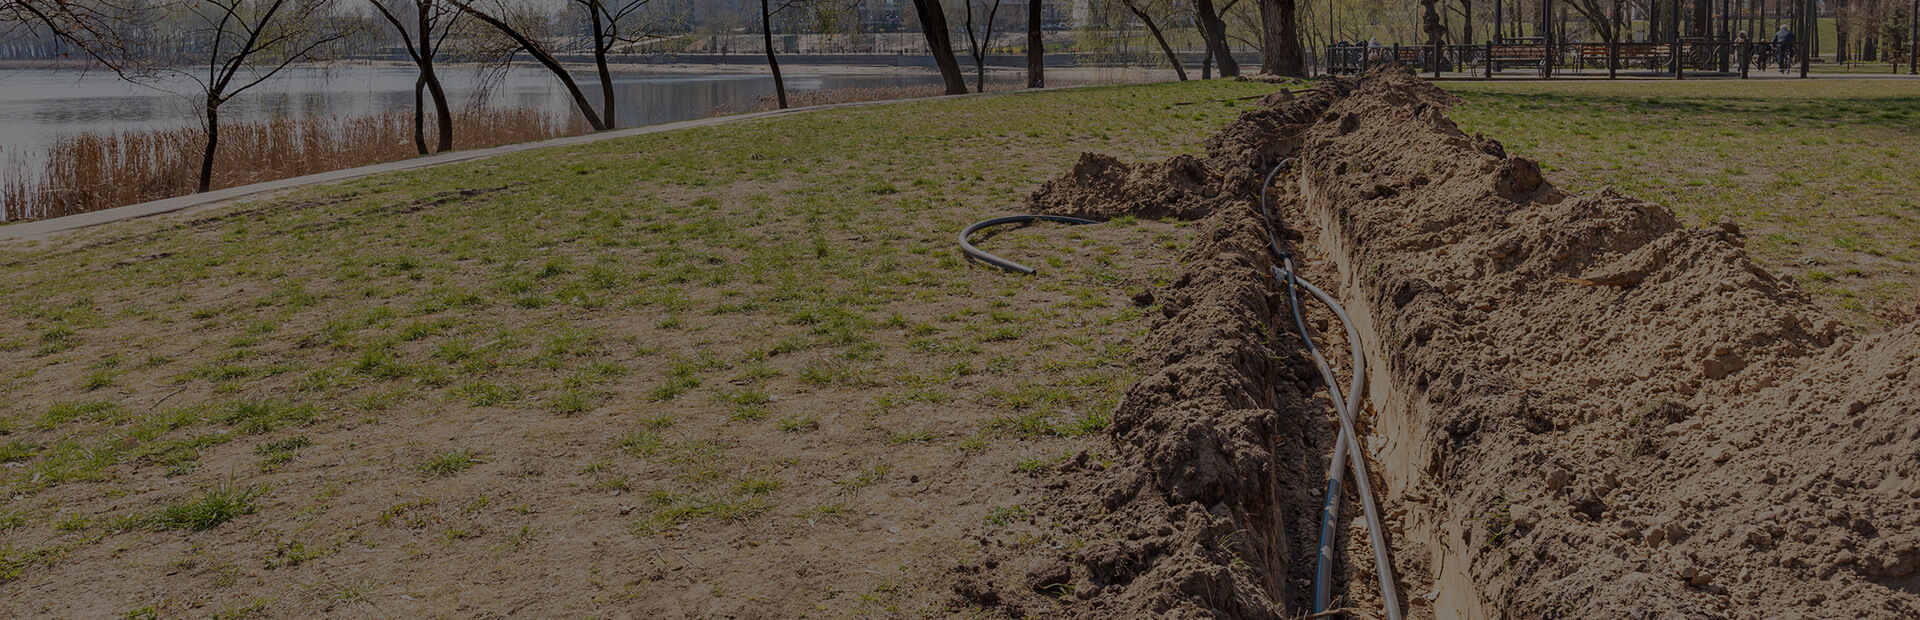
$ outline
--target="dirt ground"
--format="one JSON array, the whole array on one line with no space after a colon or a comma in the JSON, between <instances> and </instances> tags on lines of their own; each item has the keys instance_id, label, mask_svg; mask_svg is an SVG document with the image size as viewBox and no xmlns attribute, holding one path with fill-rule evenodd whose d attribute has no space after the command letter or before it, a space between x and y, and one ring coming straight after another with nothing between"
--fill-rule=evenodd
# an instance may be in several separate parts
<instances>
[{"instance_id":1,"label":"dirt ground","mask_svg":"<svg viewBox=\"0 0 1920 620\"><path fill-rule=\"evenodd\" d=\"M345 183L261 201L94 228L50 240L0 247L0 285L9 291L0 338L0 617L526 617L809 618L964 616L945 581L981 533L1022 523L1048 491L1037 475L1084 452L1093 465L1113 458L1099 438L1134 373L1129 361L1152 307L1135 296L1172 276L1195 228L1184 221L1132 220L1091 227L1004 227L975 236L976 244L1041 269L1027 278L965 264L953 244L961 225L1018 209L1018 199L1093 144L1147 144L1133 158L1199 150L1199 140L1242 108L1226 103L1272 86L1219 82L973 98L818 113L512 156Z\"/></svg>"},{"instance_id":2,"label":"dirt ground","mask_svg":"<svg viewBox=\"0 0 1920 620\"><path fill-rule=\"evenodd\" d=\"M1409 618L1901 618L1919 614L1920 428L1915 421L1920 328L1910 324L1863 338L1821 313L1801 288L1748 260L1737 221L1700 229L1682 228L1669 210L1606 191L1578 197L1555 188L1532 161L1507 156L1498 141L1460 133L1444 114L1453 97L1390 68L1358 80L1323 83L1301 97L1272 97L1210 141L1208 156L1130 165L1092 156L1035 195L1036 205L1064 212L1171 212L1206 218L1178 278L1153 293L1163 309L1141 351L1141 373L1114 416L1115 464L1097 471L1061 466L1037 529L1083 541L1066 550L989 547L953 577L959 597L1015 617L1286 617L1304 613L1320 482L1333 428L1285 317L1286 299L1264 272L1272 262L1248 181L1285 157L1297 158L1273 190L1285 246L1354 313L1372 367L1361 434L1394 552L1394 575ZM1362 524L1348 525L1338 592L1355 617L1382 617ZM1346 346L1323 312L1315 315L1329 351Z\"/></svg>"},{"instance_id":3,"label":"dirt ground","mask_svg":"<svg viewBox=\"0 0 1920 620\"><path fill-rule=\"evenodd\" d=\"M661 217L618 216L568 201L531 212L509 169L481 165L458 172L469 192L406 194L373 180L326 199L90 235L1 262L64 261L91 287L41 288L15 308L0 355L20 369L4 379L8 501L0 574L14 615L192 617L393 616L1287 618L1306 614L1334 425L1321 382L1292 327L1286 292L1270 276L1269 234L1353 314L1371 370L1358 435L1381 506L1397 589L1409 618L1899 618L1920 615L1919 326L1860 336L1822 312L1799 285L1750 261L1738 221L1684 228L1668 209L1607 190L1575 196L1491 138L1461 133L1445 114L1455 99L1400 69L1260 98L1199 149L1058 157L1044 173L983 171L899 186L876 179L799 180L745 173L719 198L694 185L649 193ZM962 219L929 213L947 183L1003 185L1029 210L1103 218L1101 226L1013 229L983 243L1043 270L1035 280L966 269L945 250ZM1347 493L1338 530L1336 602L1351 617L1384 617L1355 497ZM1338 322L1314 303L1308 321L1342 377L1351 366ZM606 164L605 153L572 153L537 176ZM1258 205L1268 169L1293 157L1271 189L1272 228ZM845 208L846 187L869 187L869 204ZM138 283L143 295L114 294L104 283ZM991 202L961 207L968 216L1002 212Z\"/></svg>"}]
</instances>

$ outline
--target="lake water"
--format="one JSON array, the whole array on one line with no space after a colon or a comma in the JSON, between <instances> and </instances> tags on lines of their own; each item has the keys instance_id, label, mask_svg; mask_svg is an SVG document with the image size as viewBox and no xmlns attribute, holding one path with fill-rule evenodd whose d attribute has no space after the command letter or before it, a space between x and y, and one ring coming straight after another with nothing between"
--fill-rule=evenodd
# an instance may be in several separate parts
<instances>
[{"instance_id":1,"label":"lake water","mask_svg":"<svg viewBox=\"0 0 1920 620\"><path fill-rule=\"evenodd\" d=\"M0 165L20 165L35 170L44 148L59 136L79 132L198 127L201 114L192 82L178 77L150 87L130 84L109 73L50 70L0 70ZM346 66L290 69L222 106L222 121L256 120L319 114L354 115L412 110L415 71L408 66ZM775 92L770 74L693 75L625 72L614 73L619 127L671 122L757 108L759 98ZM487 106L543 109L560 115L573 109L574 102L551 75L536 68L514 68L485 93ZM939 83L939 75L929 72L870 75L786 75L788 91L866 87L897 87ZM471 68L440 67L442 82L455 109L475 103L483 91L481 75ZM588 71L576 75L597 110L600 103L599 80Z\"/></svg>"}]
</instances>

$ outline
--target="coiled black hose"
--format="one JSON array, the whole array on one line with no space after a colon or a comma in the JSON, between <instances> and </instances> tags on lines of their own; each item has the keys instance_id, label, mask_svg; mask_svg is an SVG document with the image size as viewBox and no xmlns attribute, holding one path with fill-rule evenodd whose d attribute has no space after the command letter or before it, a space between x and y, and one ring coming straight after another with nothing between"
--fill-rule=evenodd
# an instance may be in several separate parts
<instances>
[{"instance_id":1,"label":"coiled black hose","mask_svg":"<svg viewBox=\"0 0 1920 620\"><path fill-rule=\"evenodd\" d=\"M1049 221L1080 225L1100 223L1093 220L1063 216L1045 215L1017 215L994 218L974 223L965 228L959 235L958 240L963 252L970 261L980 261L1007 271L1031 276L1037 270L984 251L972 245L969 240L971 235L980 229L1003 224L1038 221Z\"/></svg>"}]
</instances>

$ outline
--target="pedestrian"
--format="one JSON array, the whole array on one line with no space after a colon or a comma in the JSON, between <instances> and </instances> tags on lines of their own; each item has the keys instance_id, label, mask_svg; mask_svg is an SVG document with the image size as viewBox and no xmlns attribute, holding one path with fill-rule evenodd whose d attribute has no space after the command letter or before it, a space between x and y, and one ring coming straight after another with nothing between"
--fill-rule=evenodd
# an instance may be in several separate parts
<instances>
[{"instance_id":1,"label":"pedestrian","mask_svg":"<svg viewBox=\"0 0 1920 620\"><path fill-rule=\"evenodd\" d=\"M1786 73L1791 63L1795 53L1794 45L1796 41L1795 34L1783 23L1774 36L1773 41L1776 48L1776 56L1780 61L1780 73Z\"/></svg>"},{"instance_id":2,"label":"pedestrian","mask_svg":"<svg viewBox=\"0 0 1920 620\"><path fill-rule=\"evenodd\" d=\"M1751 54L1749 34L1745 31L1739 31L1736 37L1734 50L1739 61L1743 72L1750 61Z\"/></svg>"}]
</instances>

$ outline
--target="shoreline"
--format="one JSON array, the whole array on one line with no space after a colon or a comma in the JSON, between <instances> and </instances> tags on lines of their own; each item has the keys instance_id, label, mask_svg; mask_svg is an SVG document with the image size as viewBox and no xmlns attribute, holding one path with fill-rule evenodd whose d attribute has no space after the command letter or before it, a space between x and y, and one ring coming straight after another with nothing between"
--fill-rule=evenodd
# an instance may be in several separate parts
<instances>
[{"instance_id":1,"label":"shoreline","mask_svg":"<svg viewBox=\"0 0 1920 620\"><path fill-rule=\"evenodd\" d=\"M772 74L767 64L697 63L674 63L662 64L609 62L609 71L630 74L653 75L696 75L759 76ZM803 63L788 64L783 62L780 67L785 76L938 76L938 71L933 67L901 66L885 64ZM1047 68L1047 77L1076 81L1116 75L1126 76L1132 81L1172 81L1177 76L1170 68L1137 66L1063 66ZM80 60L0 60L0 71L69 71L79 73L98 72L112 74L111 70L96 63ZM292 65L288 69L318 69L360 67L403 69L414 66L409 62L388 60L357 59ZM597 77L593 73L595 66L589 63L562 62L563 66L572 71L579 72L583 81L590 82ZM989 76L1024 76L1026 69L1021 67L988 66L986 71ZM479 66L475 63L442 63L435 66L443 70L469 70ZM534 62L514 62L511 69L543 72L544 68ZM966 62L962 62L962 73L971 80L976 70Z\"/></svg>"}]
</instances>

